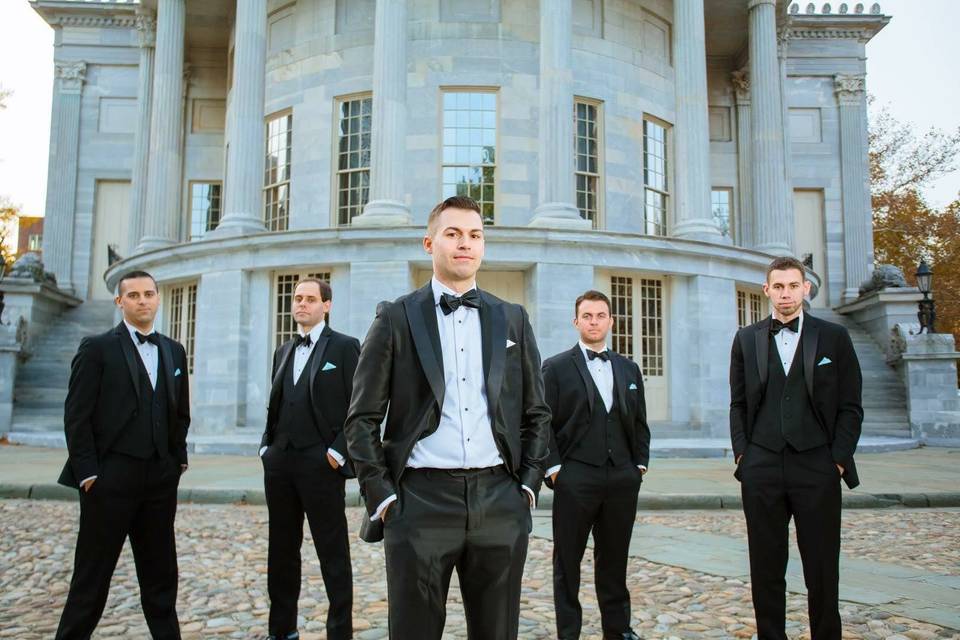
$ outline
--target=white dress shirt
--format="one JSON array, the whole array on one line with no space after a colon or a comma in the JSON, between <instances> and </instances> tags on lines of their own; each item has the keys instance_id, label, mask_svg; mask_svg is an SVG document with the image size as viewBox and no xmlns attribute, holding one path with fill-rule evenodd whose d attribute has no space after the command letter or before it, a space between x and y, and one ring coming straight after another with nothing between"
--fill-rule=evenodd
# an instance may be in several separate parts
<instances>
[{"instance_id":1,"label":"white dress shirt","mask_svg":"<svg viewBox=\"0 0 960 640\"><path fill-rule=\"evenodd\" d=\"M462 305L449 314L444 314L440 304L442 294L460 295L434 278L431 283L442 354L445 390L438 427L435 432L415 443L406 465L412 468L479 469L502 465L503 461L495 442L492 423L489 414L482 354L482 334L479 310ZM397 498L395 494L382 501L371 520L379 518L387 506ZM523 485L533 503L533 491ZM475 284L463 292L474 289Z\"/></svg>"},{"instance_id":2,"label":"white dress shirt","mask_svg":"<svg viewBox=\"0 0 960 640\"><path fill-rule=\"evenodd\" d=\"M593 350L582 342L578 341L579 346L589 372L595 384L607 411L609 413L613 407L614 391L614 379L611 359L603 360L599 358L589 359L587 352ZM546 470L545 476L549 477L560 470L562 465L555 465ZM637 465L641 471L646 471L646 465ZM605 345L598 353L606 352L608 349Z\"/></svg>"},{"instance_id":3,"label":"white dress shirt","mask_svg":"<svg viewBox=\"0 0 960 640\"><path fill-rule=\"evenodd\" d=\"M774 338L785 375L788 375L800 341L800 337L803 327L804 315L802 311L799 316L798 330L795 332L785 327L780 330L774 337Z\"/></svg>"},{"instance_id":4,"label":"white dress shirt","mask_svg":"<svg viewBox=\"0 0 960 640\"><path fill-rule=\"evenodd\" d=\"M292 370L294 384L298 383L299 379L305 368L320 336L325 327L325 322L322 321L310 330L309 335L311 339L309 346L302 344L296 346L294 351L293 372ZM332 448L328 448L327 452L336 460L339 465L345 464L345 458L341 453ZM268 447L266 446L260 448L259 455L262 456ZM299 327L297 332L300 337L307 335Z\"/></svg>"}]
</instances>

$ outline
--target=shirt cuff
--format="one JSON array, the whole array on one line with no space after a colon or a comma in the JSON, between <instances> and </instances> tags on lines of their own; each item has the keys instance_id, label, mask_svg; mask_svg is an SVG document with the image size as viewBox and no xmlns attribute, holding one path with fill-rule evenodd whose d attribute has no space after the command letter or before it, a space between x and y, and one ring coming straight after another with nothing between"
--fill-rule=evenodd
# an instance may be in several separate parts
<instances>
[{"instance_id":1,"label":"shirt cuff","mask_svg":"<svg viewBox=\"0 0 960 640\"><path fill-rule=\"evenodd\" d=\"M554 465L546 470L545 477L549 477L560 470L562 465Z\"/></svg>"},{"instance_id":2,"label":"shirt cuff","mask_svg":"<svg viewBox=\"0 0 960 640\"><path fill-rule=\"evenodd\" d=\"M333 457L340 466L344 465L346 461L345 459L339 452L332 448L328 448L327 453Z\"/></svg>"},{"instance_id":3,"label":"shirt cuff","mask_svg":"<svg viewBox=\"0 0 960 640\"><path fill-rule=\"evenodd\" d=\"M532 489L525 485L521 485L522 489L527 492L529 496L531 507L529 508L534 509L536 506L536 497Z\"/></svg>"},{"instance_id":4,"label":"shirt cuff","mask_svg":"<svg viewBox=\"0 0 960 640\"><path fill-rule=\"evenodd\" d=\"M88 477L81 481L80 484L81 486L87 482L91 480L95 480L98 476L97 475L93 475L93 476Z\"/></svg>"},{"instance_id":5,"label":"shirt cuff","mask_svg":"<svg viewBox=\"0 0 960 640\"><path fill-rule=\"evenodd\" d=\"M393 494L380 503L374 515L370 519L371 521L375 521L382 518L384 512L388 506L392 503L397 500L397 495Z\"/></svg>"},{"instance_id":6,"label":"shirt cuff","mask_svg":"<svg viewBox=\"0 0 960 640\"><path fill-rule=\"evenodd\" d=\"M648 470L646 466L644 465L637 465L637 468L643 472L645 472Z\"/></svg>"},{"instance_id":7,"label":"shirt cuff","mask_svg":"<svg viewBox=\"0 0 960 640\"><path fill-rule=\"evenodd\" d=\"M258 454L261 458L263 455L266 451L268 447L269 446L262 446L259 450Z\"/></svg>"}]
</instances>

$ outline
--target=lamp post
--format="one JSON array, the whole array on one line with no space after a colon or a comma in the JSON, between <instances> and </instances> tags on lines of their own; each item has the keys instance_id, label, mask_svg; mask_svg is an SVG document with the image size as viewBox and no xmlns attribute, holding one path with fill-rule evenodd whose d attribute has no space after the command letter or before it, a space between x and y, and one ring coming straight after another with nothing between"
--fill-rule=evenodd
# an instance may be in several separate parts
<instances>
[{"instance_id":1,"label":"lamp post","mask_svg":"<svg viewBox=\"0 0 960 640\"><path fill-rule=\"evenodd\" d=\"M922 259L915 274L918 288L923 295L923 299L919 303L918 317L920 324L920 333L923 333L925 328L928 334L935 332L935 310L934 301L930 296L932 289L932 283L933 271L930 269L925 260Z\"/></svg>"}]
</instances>

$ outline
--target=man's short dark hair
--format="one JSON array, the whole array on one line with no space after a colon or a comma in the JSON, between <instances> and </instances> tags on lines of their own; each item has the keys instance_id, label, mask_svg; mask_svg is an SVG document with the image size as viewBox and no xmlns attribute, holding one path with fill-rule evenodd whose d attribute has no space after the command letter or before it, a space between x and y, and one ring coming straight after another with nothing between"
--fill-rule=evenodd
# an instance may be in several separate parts
<instances>
[{"instance_id":1,"label":"man's short dark hair","mask_svg":"<svg viewBox=\"0 0 960 640\"><path fill-rule=\"evenodd\" d=\"M481 227L483 224L483 216L479 205L473 198L458 195L449 197L444 200L435 206L428 216L427 227L427 234L432 237L436 230L437 221L444 210L452 208L475 211L479 216L481 221Z\"/></svg>"},{"instance_id":2,"label":"man's short dark hair","mask_svg":"<svg viewBox=\"0 0 960 640\"><path fill-rule=\"evenodd\" d=\"M799 270L804 280L806 279L806 272L803 263L798 259L791 256L782 256L774 259L768 266L766 273L766 278L768 282L770 274L774 271L783 271L795 269Z\"/></svg>"},{"instance_id":3,"label":"man's short dark hair","mask_svg":"<svg viewBox=\"0 0 960 640\"><path fill-rule=\"evenodd\" d=\"M122 283L127 280L143 278L148 278L153 281L155 290L159 291L157 285L155 278L148 272L141 270L134 270L123 274L117 282L117 296L122 295Z\"/></svg>"},{"instance_id":4,"label":"man's short dark hair","mask_svg":"<svg viewBox=\"0 0 960 640\"><path fill-rule=\"evenodd\" d=\"M303 278L297 281L294 290L301 285L307 283L314 283L318 286L320 293L321 301L326 302L332 300L332 288L328 282L317 278L307 277L309 278Z\"/></svg>"},{"instance_id":5,"label":"man's short dark hair","mask_svg":"<svg viewBox=\"0 0 960 640\"><path fill-rule=\"evenodd\" d=\"M578 297L575 302L575 318L578 317L579 311L579 306L584 300L597 301L601 301L605 303L608 310L608 314L612 313L612 307L609 298L602 292L595 290L588 290Z\"/></svg>"}]
</instances>

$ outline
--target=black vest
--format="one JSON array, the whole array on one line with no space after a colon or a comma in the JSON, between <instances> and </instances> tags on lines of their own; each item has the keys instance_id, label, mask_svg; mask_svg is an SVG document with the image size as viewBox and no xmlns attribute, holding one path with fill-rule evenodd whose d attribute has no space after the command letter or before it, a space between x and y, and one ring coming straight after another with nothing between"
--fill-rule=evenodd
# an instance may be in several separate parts
<instances>
[{"instance_id":1,"label":"black vest","mask_svg":"<svg viewBox=\"0 0 960 640\"><path fill-rule=\"evenodd\" d=\"M567 455L568 458L596 466L601 466L609 462L618 466L632 462L631 449L622 420L615 391L611 411L607 411L602 398L596 385L592 383L590 392L594 394L593 410L590 417L590 425L583 435L571 448Z\"/></svg>"},{"instance_id":2,"label":"black vest","mask_svg":"<svg viewBox=\"0 0 960 640\"><path fill-rule=\"evenodd\" d=\"M163 359L158 346L158 365L156 389L152 386L144 364L137 353L136 359L139 379L139 398L138 409L111 447L113 451L141 459L149 459L155 454L161 457L169 456L168 424L169 410Z\"/></svg>"},{"instance_id":3,"label":"black vest","mask_svg":"<svg viewBox=\"0 0 960 640\"><path fill-rule=\"evenodd\" d=\"M752 433L752 442L772 451L779 452L788 444L797 451L804 451L826 444L828 439L817 419L805 385L802 341L798 345L789 372L785 376L775 338L771 335L768 352L768 377L766 389L758 410Z\"/></svg>"},{"instance_id":4,"label":"black vest","mask_svg":"<svg viewBox=\"0 0 960 640\"><path fill-rule=\"evenodd\" d=\"M310 394L310 384L309 379L312 362L318 350L314 347L299 378L294 385L293 376L295 353L291 353L283 373L283 381L274 444L283 450L291 446L297 449L303 449L323 442L316 424Z\"/></svg>"}]
</instances>

